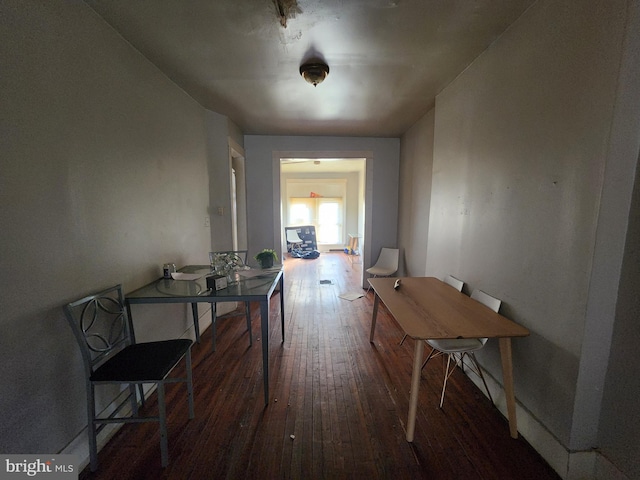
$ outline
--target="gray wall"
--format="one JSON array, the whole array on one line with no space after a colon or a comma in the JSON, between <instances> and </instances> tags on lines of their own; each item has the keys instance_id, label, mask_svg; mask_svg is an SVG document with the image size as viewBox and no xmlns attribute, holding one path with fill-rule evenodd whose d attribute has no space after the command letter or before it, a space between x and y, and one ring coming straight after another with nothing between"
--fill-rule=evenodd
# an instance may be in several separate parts
<instances>
[{"instance_id":1,"label":"gray wall","mask_svg":"<svg viewBox=\"0 0 640 480\"><path fill-rule=\"evenodd\" d=\"M635 251L638 240L633 217L626 233L640 137L638 89L638 2L593 0L575 3L541 0L526 12L519 20L436 98L433 134L433 167L429 166L430 113L402 138L402 178L432 186L428 221L423 214L405 215L410 201L403 201L399 229L407 259L420 258L420 247L414 240L427 227L426 274L442 277L450 272L467 282L466 292L478 287L503 299L502 313L528 327L532 336L514 342L516 394L522 411L536 419L568 452L599 447L630 479L640 476L638 462L639 428L637 361L631 344L637 321L637 260ZM501 371L497 344L490 342L480 357L482 363L500 383ZM538 440L528 424L520 424L526 436ZM566 460L559 473L568 474L572 460ZM623 288L618 292L621 268ZM607 375L607 363L613 351L612 361ZM425 141L418 148L417 135Z\"/></svg>"},{"instance_id":2,"label":"gray wall","mask_svg":"<svg viewBox=\"0 0 640 480\"><path fill-rule=\"evenodd\" d=\"M592 267L610 121L612 117L624 24L607 8L598 9L545 1L535 4L512 28L436 98L433 190L426 272L441 277L452 269L471 286L502 298L510 315L532 331L532 336L515 344L516 389L522 402L567 446L569 442ZM481 357L496 377L501 377L497 345L492 345ZM612 24L609 32L598 32L599 18ZM585 76L583 68L588 65L590 74Z\"/></svg>"},{"instance_id":3,"label":"gray wall","mask_svg":"<svg viewBox=\"0 0 640 480\"><path fill-rule=\"evenodd\" d=\"M433 108L402 136L401 146L400 182L399 205L399 243L403 248L399 269L399 275L410 276L425 276L430 204L432 181L433 155L433 139L435 114Z\"/></svg>"},{"instance_id":4,"label":"gray wall","mask_svg":"<svg viewBox=\"0 0 640 480\"><path fill-rule=\"evenodd\" d=\"M399 178L399 139L344 137L309 137L261 136L247 135L245 139L245 149L247 172L249 251L251 256L263 248L278 248L282 243L281 237L284 233L280 220L280 190L279 157L315 158L367 158L366 175L366 209L365 216L368 220L365 233L365 248L363 257L364 267L371 266L371 251L375 260L382 246L395 246L397 242L398 184Z\"/></svg>"},{"instance_id":5,"label":"gray wall","mask_svg":"<svg viewBox=\"0 0 640 480\"><path fill-rule=\"evenodd\" d=\"M127 292L159 276L163 262L172 261L180 265L204 259L210 243L209 230L203 226L208 204L208 175L204 109L179 89L109 27L85 3L62 0L31 2L6 0L0 3L0 152L0 259L0 340L0 386L0 453L58 453L86 426L85 396L79 351L61 310L63 304L91 291L122 282ZM140 339L179 337L192 325L185 306L159 309L139 307L132 312ZM111 400L102 394L100 399L103 406Z\"/></svg>"},{"instance_id":6,"label":"gray wall","mask_svg":"<svg viewBox=\"0 0 640 480\"><path fill-rule=\"evenodd\" d=\"M613 335L611 354L605 387L601 420L600 425L599 445L605 455L628 472L631 478L640 478L640 410L639 406L640 390L640 363L637 359L637 343L640 338L640 246L640 168L636 172L636 182L631 209L624 263L619 288L619 298Z\"/></svg>"},{"instance_id":7,"label":"gray wall","mask_svg":"<svg viewBox=\"0 0 640 480\"><path fill-rule=\"evenodd\" d=\"M244 140L239 127L225 116L211 111L206 111L206 122L208 169L210 173L209 198L209 207L207 215L210 219L211 251L233 250L233 224L231 202L231 177L230 142L241 148ZM243 211L238 212L238 221L239 249L241 249L246 235L243 221ZM244 200L241 196L244 192L244 185L238 185L238 207L240 211L245 207ZM242 182L244 171L239 167L237 182ZM201 260L202 263L208 263L208 256L204 256Z\"/></svg>"},{"instance_id":8,"label":"gray wall","mask_svg":"<svg viewBox=\"0 0 640 480\"><path fill-rule=\"evenodd\" d=\"M605 456L611 460L631 478L640 478L640 379L640 364L637 353L637 341L640 337L640 242L640 168L638 170L640 145L640 68L640 2L634 1L629 9L628 25L621 71L621 82L627 81L629 86L620 89L613 130L612 155L630 162L635 158L635 184L630 208L619 209L618 216L624 216L629 212L627 234L625 240L624 254L615 309L615 323L611 343L611 350L604 390L599 428L598 445ZM611 189L620 188L619 178L633 178L632 168L614 172Z\"/></svg>"},{"instance_id":9,"label":"gray wall","mask_svg":"<svg viewBox=\"0 0 640 480\"><path fill-rule=\"evenodd\" d=\"M208 149L209 169L217 173L212 177L209 192L209 201L210 207L209 212L211 224L211 251L218 251L233 250L232 233L231 202L231 170L230 155L228 143L228 121L227 117L211 111L206 112L208 139ZM208 263L208 257L204 257L203 262ZM219 214L219 208L222 208L222 215Z\"/></svg>"}]
</instances>

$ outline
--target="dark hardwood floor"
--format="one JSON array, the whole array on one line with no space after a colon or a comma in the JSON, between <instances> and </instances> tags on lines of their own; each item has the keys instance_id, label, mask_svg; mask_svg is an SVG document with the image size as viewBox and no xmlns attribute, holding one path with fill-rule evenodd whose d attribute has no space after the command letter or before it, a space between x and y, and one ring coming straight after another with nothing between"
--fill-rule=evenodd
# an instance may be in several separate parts
<instances>
[{"instance_id":1,"label":"dark hardwood floor","mask_svg":"<svg viewBox=\"0 0 640 480\"><path fill-rule=\"evenodd\" d=\"M442 370L440 362L431 362L423 372L414 443L405 442L413 344L410 338L400 347L402 332L383 307L379 313L374 345L368 339L374 294L350 302L337 295L363 291L358 285L361 265L352 265L344 253L328 253L315 260L285 259L285 300L286 338L282 344L279 317L279 300L276 294L271 302L270 353L270 404L265 408L263 398L259 310L252 307L254 346L249 348L244 318L223 319L218 326L217 352L210 353L210 330L203 333L202 344L193 346L195 419L189 420L184 386L172 385L167 388L169 447L169 467L161 469L158 424L126 424L99 453L100 468L94 475L85 468L80 479L235 479L240 478L291 479L529 479L542 480L559 478L524 439L511 440L506 419L460 370L455 373L448 386L444 409L438 409ZM155 396L151 397L144 410L155 411ZM320 280L330 280L332 284L320 284Z\"/></svg>"}]
</instances>

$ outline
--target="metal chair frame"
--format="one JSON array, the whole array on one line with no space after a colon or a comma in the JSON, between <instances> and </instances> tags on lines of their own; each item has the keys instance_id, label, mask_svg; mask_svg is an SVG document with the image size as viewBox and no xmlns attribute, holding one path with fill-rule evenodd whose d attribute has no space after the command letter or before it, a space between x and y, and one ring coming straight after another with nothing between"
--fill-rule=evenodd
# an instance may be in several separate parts
<instances>
[{"instance_id":1,"label":"metal chair frame","mask_svg":"<svg viewBox=\"0 0 640 480\"><path fill-rule=\"evenodd\" d=\"M97 436L107 424L118 423L159 422L160 433L161 461L163 467L168 466L168 456L165 393L165 384L183 382L187 384L187 389L190 419L194 418L191 352L192 341L188 339L179 339L154 342L136 343L126 307L121 285L117 285L68 304L62 308L79 345L83 359L87 400L88 432L91 470L96 471L98 466L97 447ZM107 417L96 414L95 386L106 384L129 385L129 393ZM158 400L158 415L140 417L136 385L140 388L140 402L145 400L141 389L144 384L156 384ZM184 357L186 365L186 377L168 377L171 372ZM129 402L131 415L119 416Z\"/></svg>"},{"instance_id":2,"label":"metal chair frame","mask_svg":"<svg viewBox=\"0 0 640 480\"><path fill-rule=\"evenodd\" d=\"M380 277L387 277L396 273L398 269L399 259L399 249L383 247L380 252L378 259L374 265L366 269L366 272L373 276L373 278ZM370 284L367 290L367 295L371 288Z\"/></svg>"},{"instance_id":3,"label":"metal chair frame","mask_svg":"<svg viewBox=\"0 0 640 480\"><path fill-rule=\"evenodd\" d=\"M484 346L489 338L476 338L472 339L430 340L424 340L432 349L422 365L423 369L430 359L443 355L447 355L447 362L444 368L444 378L439 407L442 408L443 404L448 380L458 365L464 372L464 360L465 356L471 358L471 364L466 364L482 381L490 401L493 403L492 397L481 368L475 356L475 351L480 350ZM487 294L480 290L474 290L471 297L493 310L497 313L501 304L500 300Z\"/></svg>"}]
</instances>

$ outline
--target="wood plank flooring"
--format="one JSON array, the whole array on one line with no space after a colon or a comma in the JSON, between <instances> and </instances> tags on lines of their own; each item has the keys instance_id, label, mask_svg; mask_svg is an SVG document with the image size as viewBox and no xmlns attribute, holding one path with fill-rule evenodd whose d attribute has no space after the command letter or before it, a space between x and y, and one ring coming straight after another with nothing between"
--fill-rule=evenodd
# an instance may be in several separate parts
<instances>
[{"instance_id":1,"label":"wood plank flooring","mask_svg":"<svg viewBox=\"0 0 640 480\"><path fill-rule=\"evenodd\" d=\"M379 310L375 345L368 340L374 293L351 302L337 296L344 293L365 292L358 285L361 265L351 263L344 253L324 253L317 260L285 259L285 342L281 338L278 295L271 299L269 357L271 402L265 408L263 398L259 308L252 306L254 345L249 347L245 321L240 317L219 321L217 351L210 353L210 330L203 333L202 344L193 347L194 368L195 419L188 420L185 388L180 384L167 387L169 447L169 467L161 469L158 424L126 424L99 453L99 472L82 471L80 479L368 479L555 479L559 478L524 439L511 440L506 419L460 370L450 380L443 410L438 408L442 370L441 362L430 362L423 372L414 443L405 441L405 427L408 411L413 344L410 338L400 347L402 332L383 307ZM155 413L155 396L151 397L144 409Z\"/></svg>"}]
</instances>

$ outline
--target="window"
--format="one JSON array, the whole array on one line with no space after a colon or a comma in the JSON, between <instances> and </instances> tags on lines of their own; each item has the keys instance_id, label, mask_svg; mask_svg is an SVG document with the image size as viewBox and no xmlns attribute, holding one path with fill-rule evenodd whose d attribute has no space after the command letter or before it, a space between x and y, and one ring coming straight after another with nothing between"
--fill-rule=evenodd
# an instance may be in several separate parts
<instances>
[{"instance_id":1,"label":"window","mask_svg":"<svg viewBox=\"0 0 640 480\"><path fill-rule=\"evenodd\" d=\"M341 199L318 199L317 209L318 213L317 220L318 226L317 237L318 243L325 244L334 244L343 243L341 240L342 236Z\"/></svg>"},{"instance_id":2,"label":"window","mask_svg":"<svg viewBox=\"0 0 640 480\"><path fill-rule=\"evenodd\" d=\"M320 244L343 244L343 198L305 198L293 197L289 199L289 225L315 225L317 241Z\"/></svg>"},{"instance_id":3,"label":"window","mask_svg":"<svg viewBox=\"0 0 640 480\"><path fill-rule=\"evenodd\" d=\"M289 205L289 225L313 225L315 216L315 199L309 198L290 198Z\"/></svg>"}]
</instances>

